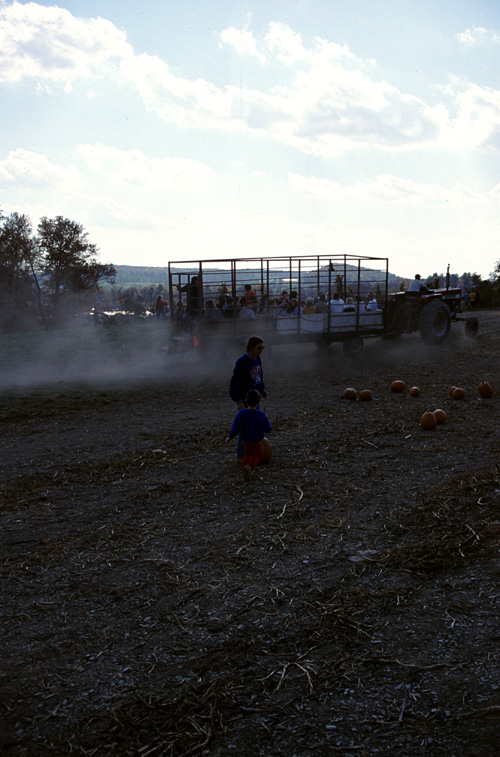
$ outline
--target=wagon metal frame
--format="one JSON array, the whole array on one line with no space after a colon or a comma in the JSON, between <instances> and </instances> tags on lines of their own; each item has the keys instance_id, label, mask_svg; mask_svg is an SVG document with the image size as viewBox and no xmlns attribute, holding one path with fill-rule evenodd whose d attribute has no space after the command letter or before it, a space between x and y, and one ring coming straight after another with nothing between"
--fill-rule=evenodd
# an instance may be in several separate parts
<instances>
[{"instance_id":1,"label":"wagon metal frame","mask_svg":"<svg viewBox=\"0 0 500 757\"><path fill-rule=\"evenodd\" d=\"M273 345L313 341L320 347L327 347L333 342L342 342L346 353L357 356L362 350L364 337L392 338L418 330L426 342L439 343L447 339L451 320L458 320L462 311L461 288L446 288L417 293L403 292L389 293L388 258L345 254L333 255L287 256L195 261L173 261L168 264L170 313L174 323L178 317L177 305L181 299L191 328L196 331L202 347L218 340L240 342L251 334L258 333ZM206 302L227 295L235 302L244 296L244 284L249 284L256 293L259 305L255 320L243 320L237 317L236 309L231 317L212 321L202 318ZM281 315L274 303L283 291L296 292L298 303L323 292L328 303L334 293L339 293L344 300L351 299L353 304L344 305L342 312L335 312L329 307L326 313L307 314ZM376 293L377 311L367 311L363 305L370 292ZM466 330L471 336L477 332L477 324L466 324Z\"/></svg>"}]
</instances>

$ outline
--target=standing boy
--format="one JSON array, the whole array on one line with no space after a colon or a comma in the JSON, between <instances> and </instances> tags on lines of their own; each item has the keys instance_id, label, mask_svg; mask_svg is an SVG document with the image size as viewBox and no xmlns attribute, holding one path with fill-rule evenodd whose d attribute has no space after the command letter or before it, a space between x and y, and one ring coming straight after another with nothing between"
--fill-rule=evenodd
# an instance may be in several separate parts
<instances>
[{"instance_id":1,"label":"standing boy","mask_svg":"<svg viewBox=\"0 0 500 757\"><path fill-rule=\"evenodd\" d=\"M246 407L246 399L247 393L252 389L256 389L261 398L267 398L267 394L264 384L261 357L262 352L264 349L264 341L262 337L256 336L251 336L247 341L245 353L236 361L230 383L229 393L231 398L236 404L238 411ZM243 446L243 441L239 435L237 446L237 453L238 462L241 462L244 453Z\"/></svg>"},{"instance_id":2,"label":"standing boy","mask_svg":"<svg viewBox=\"0 0 500 757\"><path fill-rule=\"evenodd\" d=\"M247 407L240 410L235 419L226 440L226 444L238 434L243 442L243 471L245 481L250 481L254 471L263 455L262 442L266 433L272 432L271 424L263 411L257 409L260 401L260 393L256 390L250 390L246 397Z\"/></svg>"}]
</instances>

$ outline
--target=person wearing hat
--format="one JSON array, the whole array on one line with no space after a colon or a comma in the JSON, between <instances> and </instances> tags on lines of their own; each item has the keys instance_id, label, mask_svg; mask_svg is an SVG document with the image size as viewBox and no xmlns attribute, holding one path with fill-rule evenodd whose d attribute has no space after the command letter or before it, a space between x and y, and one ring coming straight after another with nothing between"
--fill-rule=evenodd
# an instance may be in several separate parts
<instances>
[{"instance_id":1,"label":"person wearing hat","mask_svg":"<svg viewBox=\"0 0 500 757\"><path fill-rule=\"evenodd\" d=\"M415 294L428 294L429 290L425 284L421 280L420 274L416 274L414 280L409 284L408 292Z\"/></svg>"},{"instance_id":2,"label":"person wearing hat","mask_svg":"<svg viewBox=\"0 0 500 757\"><path fill-rule=\"evenodd\" d=\"M420 274L416 274L414 279L410 284L408 290L410 292L420 292L420 290L423 285Z\"/></svg>"},{"instance_id":3,"label":"person wearing hat","mask_svg":"<svg viewBox=\"0 0 500 757\"><path fill-rule=\"evenodd\" d=\"M314 301L312 297L308 297L303 308L303 313L306 314L315 314L316 312L316 307L314 303Z\"/></svg>"}]
</instances>

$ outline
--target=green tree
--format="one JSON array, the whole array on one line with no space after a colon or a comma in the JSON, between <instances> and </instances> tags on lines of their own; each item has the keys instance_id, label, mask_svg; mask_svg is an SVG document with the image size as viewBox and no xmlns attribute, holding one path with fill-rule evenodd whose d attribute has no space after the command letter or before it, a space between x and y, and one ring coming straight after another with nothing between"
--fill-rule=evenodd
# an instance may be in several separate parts
<instances>
[{"instance_id":1,"label":"green tree","mask_svg":"<svg viewBox=\"0 0 500 757\"><path fill-rule=\"evenodd\" d=\"M98 252L97 247L88 241L88 235L80 224L58 215L55 219L42 218L38 227L37 244L41 259L40 265L43 276L44 287L50 306L52 317L59 321L64 312L72 307L74 315L81 306L87 306L91 300L89 296L96 292L101 280L113 281L116 272L112 265L98 263L96 257Z\"/></svg>"},{"instance_id":2,"label":"green tree","mask_svg":"<svg viewBox=\"0 0 500 757\"><path fill-rule=\"evenodd\" d=\"M36 320L41 305L40 298L40 289L37 274L38 253L32 231L31 223L27 216L13 213L6 217L0 214L0 322L3 328L9 330L26 327Z\"/></svg>"},{"instance_id":3,"label":"green tree","mask_svg":"<svg viewBox=\"0 0 500 757\"><path fill-rule=\"evenodd\" d=\"M462 283L462 288L468 290L473 286L473 276L477 276L477 274L472 274L469 272L465 272L460 276Z\"/></svg>"},{"instance_id":4,"label":"green tree","mask_svg":"<svg viewBox=\"0 0 500 757\"><path fill-rule=\"evenodd\" d=\"M497 285L500 284L500 260L498 260L495 264L494 270L493 271L490 275L490 279L493 283Z\"/></svg>"}]
</instances>

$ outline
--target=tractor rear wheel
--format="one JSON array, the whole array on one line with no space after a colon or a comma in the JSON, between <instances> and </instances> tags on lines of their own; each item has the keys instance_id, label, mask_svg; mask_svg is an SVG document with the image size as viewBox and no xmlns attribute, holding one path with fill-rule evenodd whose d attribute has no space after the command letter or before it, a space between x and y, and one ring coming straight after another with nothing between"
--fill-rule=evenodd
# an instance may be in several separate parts
<instances>
[{"instance_id":1,"label":"tractor rear wheel","mask_svg":"<svg viewBox=\"0 0 500 757\"><path fill-rule=\"evenodd\" d=\"M424 305L419 318L419 329L422 339L429 344L440 344L446 340L450 329L451 317L448 307L441 300L433 300Z\"/></svg>"}]
</instances>

